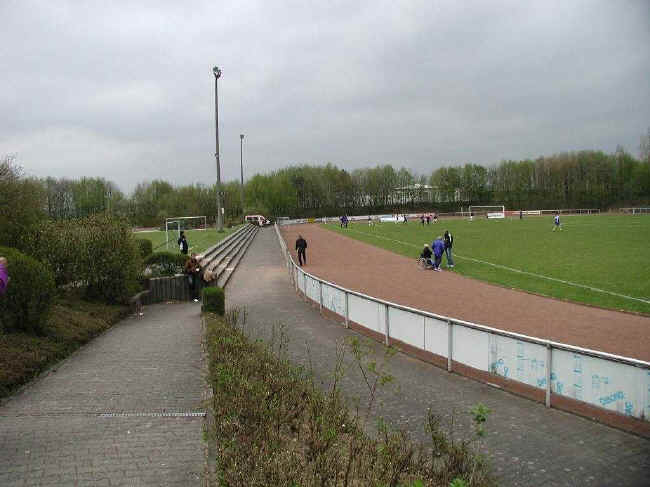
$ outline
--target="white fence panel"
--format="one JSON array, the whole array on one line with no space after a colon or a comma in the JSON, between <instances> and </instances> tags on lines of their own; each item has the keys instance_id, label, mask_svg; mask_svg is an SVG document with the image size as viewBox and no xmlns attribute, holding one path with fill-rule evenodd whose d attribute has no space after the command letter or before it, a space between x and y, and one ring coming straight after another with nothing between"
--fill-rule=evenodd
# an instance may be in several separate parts
<instances>
[{"instance_id":1,"label":"white fence panel","mask_svg":"<svg viewBox=\"0 0 650 487\"><path fill-rule=\"evenodd\" d=\"M429 352L445 357L448 357L448 322L428 317L425 320L425 344L424 349Z\"/></svg>"},{"instance_id":2,"label":"white fence panel","mask_svg":"<svg viewBox=\"0 0 650 487\"><path fill-rule=\"evenodd\" d=\"M349 309L349 319L365 327L382 334L385 334L385 309L384 305L350 294L348 299Z\"/></svg>"},{"instance_id":3,"label":"white fence panel","mask_svg":"<svg viewBox=\"0 0 650 487\"><path fill-rule=\"evenodd\" d=\"M424 318L422 315L391 307L389 309L389 334L391 337L418 348L424 349Z\"/></svg>"},{"instance_id":4,"label":"white fence panel","mask_svg":"<svg viewBox=\"0 0 650 487\"><path fill-rule=\"evenodd\" d=\"M329 285L323 284L323 306L333 312L341 316L345 317L345 293L342 291Z\"/></svg>"},{"instance_id":5,"label":"white fence panel","mask_svg":"<svg viewBox=\"0 0 650 487\"><path fill-rule=\"evenodd\" d=\"M318 281L308 276L306 278L306 296L317 303L321 302L320 301L320 292L319 281Z\"/></svg>"},{"instance_id":6,"label":"white fence panel","mask_svg":"<svg viewBox=\"0 0 650 487\"><path fill-rule=\"evenodd\" d=\"M296 267L296 274L298 285L299 290L304 294L305 294L305 285L306 275L302 272L300 272Z\"/></svg>"},{"instance_id":7,"label":"white fence panel","mask_svg":"<svg viewBox=\"0 0 650 487\"><path fill-rule=\"evenodd\" d=\"M506 378L514 380L542 389L546 389L546 348L541 345L499 335L491 334L489 338L490 356L490 372Z\"/></svg>"},{"instance_id":8,"label":"white fence panel","mask_svg":"<svg viewBox=\"0 0 650 487\"><path fill-rule=\"evenodd\" d=\"M649 397L650 391L650 374L648 370L629 365L568 351L553 349L551 383L553 393L573 398L612 411L638 418L650 419L647 415L650 411Z\"/></svg>"},{"instance_id":9,"label":"white fence panel","mask_svg":"<svg viewBox=\"0 0 650 487\"><path fill-rule=\"evenodd\" d=\"M453 349L452 356L453 360L483 371L488 371L489 359L489 350L488 333L459 325L453 325Z\"/></svg>"}]
</instances>

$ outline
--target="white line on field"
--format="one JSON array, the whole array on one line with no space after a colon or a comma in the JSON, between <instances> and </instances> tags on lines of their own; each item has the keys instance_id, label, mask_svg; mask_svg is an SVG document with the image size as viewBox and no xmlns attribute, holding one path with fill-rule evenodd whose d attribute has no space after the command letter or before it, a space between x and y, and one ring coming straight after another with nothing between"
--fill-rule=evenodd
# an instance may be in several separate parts
<instances>
[{"instance_id":1,"label":"white line on field","mask_svg":"<svg viewBox=\"0 0 650 487\"><path fill-rule=\"evenodd\" d=\"M543 279L593 291L618 297L631 300L642 302L646 304L650 304L650 300L629 296L611 291L605 290L582 284L551 277L530 272L482 260L464 256L454 253L454 257L479 263L508 271ZM393 239L372 233L361 232L353 230L346 230L349 232L353 232L358 234L371 236L377 238L382 239L409 246L419 248L419 246L411 243Z\"/></svg>"}]
</instances>

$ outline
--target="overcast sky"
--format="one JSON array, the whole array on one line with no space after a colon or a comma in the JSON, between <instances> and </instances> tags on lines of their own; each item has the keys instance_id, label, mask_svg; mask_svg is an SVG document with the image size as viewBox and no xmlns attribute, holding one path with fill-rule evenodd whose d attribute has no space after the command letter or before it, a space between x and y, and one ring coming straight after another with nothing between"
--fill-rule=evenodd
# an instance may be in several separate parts
<instances>
[{"instance_id":1,"label":"overcast sky","mask_svg":"<svg viewBox=\"0 0 650 487\"><path fill-rule=\"evenodd\" d=\"M637 157L640 137L650 125L650 1L435 1L293 1L121 2L0 0L0 157L13 153L28 175L61 177L100 176L112 180L128 193L140 182L160 178L179 184L215 182L214 64L224 71L219 83L219 127L223 181L239 178L239 134L244 132L244 177L300 163L319 164L330 162L348 170L388 163L427 175L442 165L472 163L491 165L503 159L521 159L571 150L596 149L613 152L619 143Z\"/></svg>"}]
</instances>

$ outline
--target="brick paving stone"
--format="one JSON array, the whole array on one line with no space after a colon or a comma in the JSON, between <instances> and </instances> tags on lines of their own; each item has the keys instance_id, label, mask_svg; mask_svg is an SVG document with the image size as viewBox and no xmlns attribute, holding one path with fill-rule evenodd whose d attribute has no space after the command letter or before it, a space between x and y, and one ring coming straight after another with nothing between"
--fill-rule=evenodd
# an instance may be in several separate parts
<instances>
[{"instance_id":1,"label":"brick paving stone","mask_svg":"<svg viewBox=\"0 0 650 487\"><path fill-rule=\"evenodd\" d=\"M101 486L185 486L200 485L204 466L204 447L202 441L203 417L99 416L106 413L150 413L198 411L202 409L201 340L200 307L193 303L146 306L142 319L129 318L113 327L0 406L0 486L48 485Z\"/></svg>"},{"instance_id":2,"label":"brick paving stone","mask_svg":"<svg viewBox=\"0 0 650 487\"><path fill-rule=\"evenodd\" d=\"M381 416L390 424L406 430L416 440L425 441L424 421L427 407L447 417L455 411L457 436L471 437L471 420L467 411L480 400L492 410L488 420L485 448L501 486L573 486L577 485L606 486L611 485L646 486L650 477L650 441L543 405L446 371L398 352L389 362L389 371L396 377L398 390L382 390L378 396L382 405L369 423ZM247 332L253 337L270 340L273 325L282 322L289 337L288 355L296 363L307 366L311 363L316 378L327 388L335 360L337 343L356 334L339 323L319 316L318 309L308 304L295 293L288 276L274 229L267 228L258 233L226 291L227 307L245 307L248 312ZM341 384L344 394L350 399L368 397L355 367L348 366L348 372ZM372 341L372 347L379 358L383 353L383 346Z\"/></svg>"}]
</instances>

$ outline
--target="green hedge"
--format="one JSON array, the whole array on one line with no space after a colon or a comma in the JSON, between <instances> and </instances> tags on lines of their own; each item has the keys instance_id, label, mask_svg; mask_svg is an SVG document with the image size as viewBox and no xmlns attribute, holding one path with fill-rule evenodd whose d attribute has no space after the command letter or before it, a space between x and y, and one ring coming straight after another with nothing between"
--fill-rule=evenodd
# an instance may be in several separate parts
<instances>
[{"instance_id":1,"label":"green hedge","mask_svg":"<svg viewBox=\"0 0 650 487\"><path fill-rule=\"evenodd\" d=\"M172 265L184 267L185 264L188 258L188 256L184 254L168 252L169 251L159 251L151 254L144 259L144 264L147 265L155 264L164 265Z\"/></svg>"},{"instance_id":2,"label":"green hedge","mask_svg":"<svg viewBox=\"0 0 650 487\"><path fill-rule=\"evenodd\" d=\"M213 286L203 288L202 295L202 311L216 313L219 315L223 316L225 312L225 294L223 289L219 287Z\"/></svg>"},{"instance_id":3,"label":"green hedge","mask_svg":"<svg viewBox=\"0 0 650 487\"><path fill-rule=\"evenodd\" d=\"M128 222L120 218L114 218L109 215L95 215L85 218L43 223L35 232L28 236L30 253L40 260L50 265L54 273L56 285L61 286L68 284L85 287L87 296L110 303L125 302L138 288L137 280L141 266L139 251Z\"/></svg>"},{"instance_id":4,"label":"green hedge","mask_svg":"<svg viewBox=\"0 0 650 487\"><path fill-rule=\"evenodd\" d=\"M153 245L151 240L145 239L140 239L136 238L135 241L138 247L141 258L145 258L153 253Z\"/></svg>"},{"instance_id":5,"label":"green hedge","mask_svg":"<svg viewBox=\"0 0 650 487\"><path fill-rule=\"evenodd\" d=\"M23 331L29 333L42 335L44 333L51 303L55 293L54 277L48 266L12 248L0 247L0 256L6 257L8 262L8 272L10 279L5 295L0 298L0 330L13 331Z\"/></svg>"}]
</instances>

